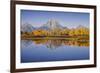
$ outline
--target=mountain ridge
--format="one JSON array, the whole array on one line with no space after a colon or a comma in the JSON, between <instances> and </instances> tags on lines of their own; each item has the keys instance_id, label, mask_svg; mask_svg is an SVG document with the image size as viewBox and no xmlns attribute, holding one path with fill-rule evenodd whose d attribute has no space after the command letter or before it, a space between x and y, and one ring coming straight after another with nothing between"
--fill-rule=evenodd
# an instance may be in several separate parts
<instances>
[{"instance_id":1,"label":"mountain ridge","mask_svg":"<svg viewBox=\"0 0 100 73\"><path fill-rule=\"evenodd\" d=\"M49 30L62 29L71 29L66 27L65 27L61 25L58 21L54 19L50 19L50 20L46 22L48 23L46 23L41 26L36 28L37 27L35 27L31 24L26 23L26 24L21 25L21 31L24 32L32 32L34 30L40 29L45 30ZM88 29L87 27L80 25L78 26L74 29L79 29L83 28Z\"/></svg>"}]
</instances>

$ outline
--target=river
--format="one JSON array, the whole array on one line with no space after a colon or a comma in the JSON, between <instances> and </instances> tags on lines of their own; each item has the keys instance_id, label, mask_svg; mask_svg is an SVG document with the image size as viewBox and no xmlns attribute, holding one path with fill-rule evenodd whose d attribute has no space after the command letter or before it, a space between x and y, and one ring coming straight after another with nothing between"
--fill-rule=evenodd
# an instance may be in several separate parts
<instances>
[{"instance_id":1,"label":"river","mask_svg":"<svg viewBox=\"0 0 100 73\"><path fill-rule=\"evenodd\" d=\"M62 39L64 40L59 39L53 40L55 39L47 39L49 40L45 39L37 39L35 40L21 40L21 63L25 63L36 62L41 62L56 61L64 61L79 60L85 60L89 59L89 42L87 41L74 41L66 40Z\"/></svg>"}]
</instances>

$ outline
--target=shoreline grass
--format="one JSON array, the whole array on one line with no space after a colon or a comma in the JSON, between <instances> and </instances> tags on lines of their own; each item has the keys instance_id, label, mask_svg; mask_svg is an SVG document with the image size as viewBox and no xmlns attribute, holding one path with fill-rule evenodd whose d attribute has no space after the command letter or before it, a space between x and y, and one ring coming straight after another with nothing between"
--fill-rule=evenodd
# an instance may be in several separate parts
<instances>
[{"instance_id":1,"label":"shoreline grass","mask_svg":"<svg viewBox=\"0 0 100 73\"><path fill-rule=\"evenodd\" d=\"M65 40L78 41L89 41L89 40L86 36L85 38L77 37L53 37L49 36L51 37L21 37L22 40L42 40L40 39L45 40Z\"/></svg>"}]
</instances>

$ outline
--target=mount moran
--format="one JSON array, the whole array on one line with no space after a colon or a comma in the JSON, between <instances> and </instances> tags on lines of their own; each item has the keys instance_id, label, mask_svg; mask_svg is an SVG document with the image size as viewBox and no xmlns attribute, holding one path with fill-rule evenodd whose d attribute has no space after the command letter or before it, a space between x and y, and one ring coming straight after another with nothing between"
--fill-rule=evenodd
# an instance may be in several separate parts
<instances>
[{"instance_id":1,"label":"mount moran","mask_svg":"<svg viewBox=\"0 0 100 73\"><path fill-rule=\"evenodd\" d=\"M64 27L60 24L59 23L57 20L52 19L48 21L48 22L37 28L35 27L31 24L25 24L21 25L21 31L24 32L32 32L34 30L40 29L44 30L48 30L61 29L69 29L66 27ZM80 28L87 28L85 27L81 25L80 24L77 28L77 29Z\"/></svg>"}]
</instances>

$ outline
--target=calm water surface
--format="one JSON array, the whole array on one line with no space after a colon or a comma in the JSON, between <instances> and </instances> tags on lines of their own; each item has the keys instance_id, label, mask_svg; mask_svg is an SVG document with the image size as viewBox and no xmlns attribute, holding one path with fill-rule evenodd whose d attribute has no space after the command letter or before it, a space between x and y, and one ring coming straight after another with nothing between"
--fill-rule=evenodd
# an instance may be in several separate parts
<instances>
[{"instance_id":1,"label":"calm water surface","mask_svg":"<svg viewBox=\"0 0 100 73\"><path fill-rule=\"evenodd\" d=\"M67 60L65 61L70 60L84 60L89 59L89 43L85 41L75 41L61 40L57 39L59 40L44 40L38 39L40 40L21 40L21 61L22 63L31 62L40 62L55 61L62 61Z\"/></svg>"}]
</instances>

